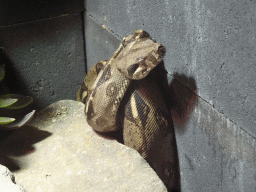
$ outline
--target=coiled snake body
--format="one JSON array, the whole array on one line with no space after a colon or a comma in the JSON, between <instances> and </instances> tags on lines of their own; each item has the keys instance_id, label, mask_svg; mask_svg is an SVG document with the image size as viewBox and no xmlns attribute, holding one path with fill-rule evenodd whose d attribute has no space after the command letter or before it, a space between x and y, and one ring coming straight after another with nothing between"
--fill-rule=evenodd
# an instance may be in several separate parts
<instances>
[{"instance_id":1,"label":"coiled snake body","mask_svg":"<svg viewBox=\"0 0 256 192\"><path fill-rule=\"evenodd\" d=\"M161 62L165 52L164 46L158 43L153 42L148 33L142 30L137 30L132 34L124 38L118 49L108 61L102 61L94 65L87 74L84 81L77 93L77 100L81 101L85 103L85 114L89 125L95 130L99 132L110 132L118 130L121 124L123 128L123 139L125 145L135 149L145 158L165 184L169 188L174 186L174 152L173 150L174 136L172 120L161 92L155 81L148 75L151 70Z\"/></svg>"}]
</instances>

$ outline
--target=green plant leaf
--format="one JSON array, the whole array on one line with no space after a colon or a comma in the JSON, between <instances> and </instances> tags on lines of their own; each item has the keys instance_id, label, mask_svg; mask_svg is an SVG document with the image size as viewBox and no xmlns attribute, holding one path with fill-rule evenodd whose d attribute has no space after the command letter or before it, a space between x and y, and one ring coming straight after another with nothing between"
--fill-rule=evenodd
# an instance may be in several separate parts
<instances>
[{"instance_id":1,"label":"green plant leaf","mask_svg":"<svg viewBox=\"0 0 256 192\"><path fill-rule=\"evenodd\" d=\"M4 65L0 65L0 81L2 81L5 75L5 65L3 64Z\"/></svg>"},{"instance_id":2,"label":"green plant leaf","mask_svg":"<svg viewBox=\"0 0 256 192\"><path fill-rule=\"evenodd\" d=\"M15 98L14 99L12 98L8 98L6 99L0 99L0 108L4 108L9 106L13 104L19 100Z\"/></svg>"},{"instance_id":3,"label":"green plant leaf","mask_svg":"<svg viewBox=\"0 0 256 192\"><path fill-rule=\"evenodd\" d=\"M33 102L33 98L28 96L25 96L17 94L7 94L2 96L1 95L0 99L4 99L9 98L10 100L10 98L14 99L18 99L18 101L7 107L4 108L7 109L18 109L23 108L27 106Z\"/></svg>"},{"instance_id":4,"label":"green plant leaf","mask_svg":"<svg viewBox=\"0 0 256 192\"><path fill-rule=\"evenodd\" d=\"M18 119L15 119L17 120L13 122L5 125L0 126L0 129L9 130L17 129L23 126L29 122L33 117L35 114L35 110L32 110L31 112L27 114L23 117Z\"/></svg>"},{"instance_id":5,"label":"green plant leaf","mask_svg":"<svg viewBox=\"0 0 256 192\"><path fill-rule=\"evenodd\" d=\"M0 125L4 125L9 123L13 123L11 122L15 121L15 118L5 117L0 117Z\"/></svg>"}]
</instances>

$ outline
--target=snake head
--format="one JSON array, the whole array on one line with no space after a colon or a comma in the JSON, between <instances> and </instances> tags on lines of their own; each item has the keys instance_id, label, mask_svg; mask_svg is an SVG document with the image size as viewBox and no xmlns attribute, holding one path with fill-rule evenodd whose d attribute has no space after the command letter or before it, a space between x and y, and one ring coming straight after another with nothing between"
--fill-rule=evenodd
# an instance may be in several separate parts
<instances>
[{"instance_id":1,"label":"snake head","mask_svg":"<svg viewBox=\"0 0 256 192\"><path fill-rule=\"evenodd\" d=\"M137 30L132 34L124 38L121 44L122 48L117 54L113 62L116 64L117 69L129 79L138 80L143 78L147 76L149 72L161 62L163 57L165 53L165 49L163 45L159 43L152 41L150 35L146 32L142 30Z\"/></svg>"}]
</instances>

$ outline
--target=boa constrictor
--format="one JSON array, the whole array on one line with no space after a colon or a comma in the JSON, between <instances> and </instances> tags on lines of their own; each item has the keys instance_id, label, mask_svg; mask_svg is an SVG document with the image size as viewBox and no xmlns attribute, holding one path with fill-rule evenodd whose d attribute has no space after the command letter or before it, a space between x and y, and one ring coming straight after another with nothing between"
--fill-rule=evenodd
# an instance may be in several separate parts
<instances>
[{"instance_id":1,"label":"boa constrictor","mask_svg":"<svg viewBox=\"0 0 256 192\"><path fill-rule=\"evenodd\" d=\"M110 132L118 130L121 126L123 129L123 140L125 145L135 149L145 158L168 188L172 188L175 186L174 147L174 134L172 120L169 111L167 110L164 98L159 88L153 79L149 72L161 62L166 50L163 45L152 41L150 35L146 32L142 30L137 30L132 34L124 38L118 49L109 60L102 61L94 65L87 74L80 88L77 93L77 100L82 101L85 105L85 114L89 125L95 130L99 132Z\"/></svg>"}]
</instances>

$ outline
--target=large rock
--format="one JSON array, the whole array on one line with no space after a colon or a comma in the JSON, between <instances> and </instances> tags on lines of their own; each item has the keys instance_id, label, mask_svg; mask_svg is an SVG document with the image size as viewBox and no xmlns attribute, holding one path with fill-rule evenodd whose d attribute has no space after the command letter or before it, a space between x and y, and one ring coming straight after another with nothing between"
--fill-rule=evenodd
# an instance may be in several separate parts
<instances>
[{"instance_id":1,"label":"large rock","mask_svg":"<svg viewBox=\"0 0 256 192\"><path fill-rule=\"evenodd\" d=\"M16 185L14 176L12 172L10 172L10 170L6 167L2 165L0 165L0 192L26 192L18 185Z\"/></svg>"},{"instance_id":2,"label":"large rock","mask_svg":"<svg viewBox=\"0 0 256 192\"><path fill-rule=\"evenodd\" d=\"M12 167L18 184L24 187L27 192L57 192L59 191L64 192L69 191L76 192L80 191L92 192L123 191L158 192L167 191L165 186L145 160L140 156L138 152L119 143L115 140L106 139L98 135L90 128L85 119L84 112L84 104L74 101L64 100L53 104L46 108L29 123L29 125L14 132L6 139L1 144L1 149L12 162L9 166Z\"/></svg>"}]
</instances>

